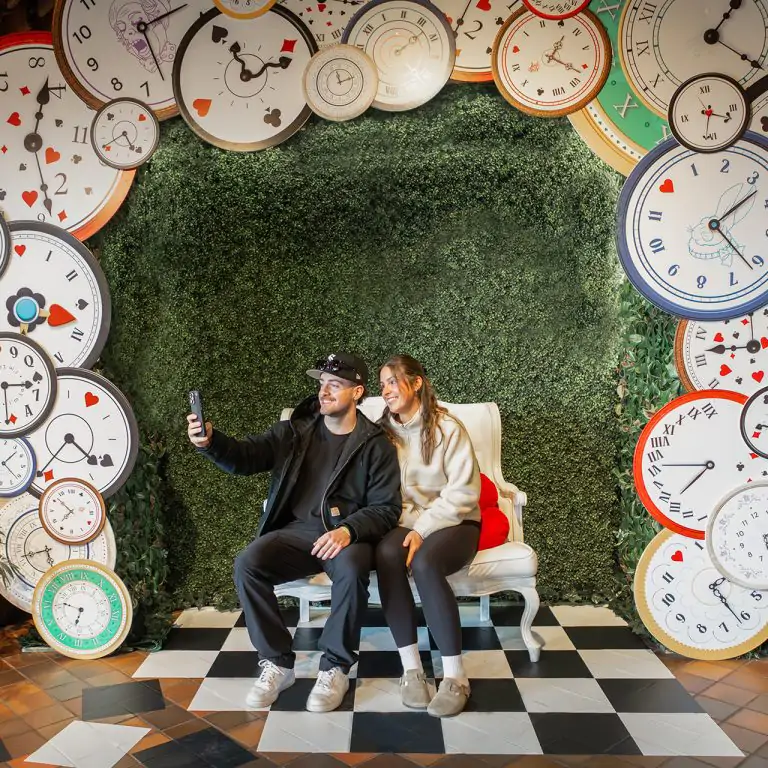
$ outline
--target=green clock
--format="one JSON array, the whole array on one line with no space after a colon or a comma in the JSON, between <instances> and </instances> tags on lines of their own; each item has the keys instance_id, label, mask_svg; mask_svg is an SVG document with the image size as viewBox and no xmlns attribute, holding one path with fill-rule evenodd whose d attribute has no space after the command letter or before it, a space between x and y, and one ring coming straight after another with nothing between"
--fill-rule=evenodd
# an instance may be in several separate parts
<instances>
[{"instance_id":1,"label":"green clock","mask_svg":"<svg viewBox=\"0 0 768 768\"><path fill-rule=\"evenodd\" d=\"M132 621L132 606L129 593L122 581L111 569L91 560L77 559L63 562L49 569L40 579L35 589L32 604L32 614L37 630L51 648L68 657L84 659L96 659L108 655L119 648L130 630Z\"/></svg>"}]
</instances>

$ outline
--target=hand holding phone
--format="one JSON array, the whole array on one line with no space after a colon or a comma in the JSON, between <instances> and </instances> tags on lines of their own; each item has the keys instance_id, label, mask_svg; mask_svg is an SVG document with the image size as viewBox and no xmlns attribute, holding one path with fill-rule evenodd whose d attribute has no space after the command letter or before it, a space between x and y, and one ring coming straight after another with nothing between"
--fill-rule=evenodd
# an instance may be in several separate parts
<instances>
[{"instance_id":1,"label":"hand holding phone","mask_svg":"<svg viewBox=\"0 0 768 768\"><path fill-rule=\"evenodd\" d=\"M188 436L193 445L200 448L206 448L210 445L212 437L212 424L209 422L205 423L201 396L199 390L191 390L189 393L189 402L191 413L187 416L188 426Z\"/></svg>"}]
</instances>

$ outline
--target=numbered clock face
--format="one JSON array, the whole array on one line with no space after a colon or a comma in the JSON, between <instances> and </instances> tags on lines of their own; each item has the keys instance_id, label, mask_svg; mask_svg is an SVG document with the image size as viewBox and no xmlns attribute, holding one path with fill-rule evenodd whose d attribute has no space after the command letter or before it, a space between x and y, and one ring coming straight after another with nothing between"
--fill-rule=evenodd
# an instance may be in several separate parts
<instances>
[{"instance_id":1,"label":"numbered clock face","mask_svg":"<svg viewBox=\"0 0 768 768\"><path fill-rule=\"evenodd\" d=\"M90 143L90 127L94 114L69 87L56 62L49 33L34 32L8 35L0 38L0 89L4 113L0 115L0 205L8 221L33 219L58 225L83 240L98 231L116 212L130 188L135 172L118 170L101 164Z\"/></svg>"},{"instance_id":2,"label":"numbered clock face","mask_svg":"<svg viewBox=\"0 0 768 768\"><path fill-rule=\"evenodd\" d=\"M740 487L729 494L719 503L710 518L706 536L707 551L716 568L728 581L749 589L768 590L768 482L760 482Z\"/></svg>"},{"instance_id":3,"label":"numbered clock face","mask_svg":"<svg viewBox=\"0 0 768 768\"><path fill-rule=\"evenodd\" d=\"M7 265L10 252L11 240L8 226L0 211L0 275L2 275Z\"/></svg>"},{"instance_id":4,"label":"numbered clock face","mask_svg":"<svg viewBox=\"0 0 768 768\"><path fill-rule=\"evenodd\" d=\"M665 0L655 3L644 0L629 0L624 7L621 20L619 50L623 67L637 96L661 116L666 116L672 95L681 83L703 72L718 72L732 77L745 87L763 71L768 51L768 0L756 0L740 3L738 8L730 8L720 0ZM724 5L727 15L724 19Z\"/></svg>"},{"instance_id":5,"label":"numbered clock face","mask_svg":"<svg viewBox=\"0 0 768 768\"><path fill-rule=\"evenodd\" d=\"M750 450L764 457L768 457L768 387L764 387L754 392L747 401L742 411L740 419L741 434Z\"/></svg>"},{"instance_id":6,"label":"numbered clock face","mask_svg":"<svg viewBox=\"0 0 768 768\"><path fill-rule=\"evenodd\" d=\"M214 0L214 4L225 14L233 18L244 19L254 18L265 13L275 4L276 0Z\"/></svg>"},{"instance_id":7,"label":"numbered clock face","mask_svg":"<svg viewBox=\"0 0 768 768\"><path fill-rule=\"evenodd\" d=\"M671 140L647 155L632 172L622 190L620 198L617 243L622 266L636 289L658 307L672 314L696 320L719 320L739 316L768 303L768 231L765 226L765 212L768 207L768 139L748 133L732 146L716 154L697 154Z\"/></svg>"},{"instance_id":8,"label":"numbered clock face","mask_svg":"<svg viewBox=\"0 0 768 768\"><path fill-rule=\"evenodd\" d=\"M117 649L128 635L132 622L132 605L130 595L122 580L110 569L88 560L74 560L59 565L47 572L39 581L33 596L32 612L36 627L47 644L55 650L71 658L92 659L104 657Z\"/></svg>"},{"instance_id":9,"label":"numbered clock face","mask_svg":"<svg viewBox=\"0 0 768 768\"><path fill-rule=\"evenodd\" d=\"M373 0L359 10L346 28L343 42L363 49L375 62L379 76L379 89L372 106L382 110L397 111L412 109L425 103L437 95L451 75L456 60L456 39L443 11L430 2L415 0Z\"/></svg>"},{"instance_id":10,"label":"numbered clock face","mask_svg":"<svg viewBox=\"0 0 768 768\"><path fill-rule=\"evenodd\" d=\"M146 162L152 155L158 146L160 135L160 124L151 109L137 100L124 98L110 102L100 109L94 119L91 131L91 139L95 151L104 162L116 168L134 168Z\"/></svg>"},{"instance_id":11,"label":"numbered clock face","mask_svg":"<svg viewBox=\"0 0 768 768\"><path fill-rule=\"evenodd\" d=\"M699 152L715 152L729 146L742 136L749 122L750 112L743 90L736 81L723 75L705 74L692 78L679 86L672 97L669 109L669 122L676 139L686 147Z\"/></svg>"},{"instance_id":12,"label":"numbered clock face","mask_svg":"<svg viewBox=\"0 0 768 768\"><path fill-rule=\"evenodd\" d=\"M743 316L729 320L711 322L679 321L675 337L675 362L679 378L687 391L710 389L724 389L750 395L761 387L768 372L768 309L761 309Z\"/></svg>"},{"instance_id":13,"label":"numbered clock face","mask_svg":"<svg viewBox=\"0 0 768 768\"><path fill-rule=\"evenodd\" d=\"M365 4L365 0L326 0L326 2L306 2L306 0L281 0L280 4L298 16L309 28L317 44L320 48L340 43L346 26L358 8Z\"/></svg>"},{"instance_id":14,"label":"numbered clock face","mask_svg":"<svg viewBox=\"0 0 768 768\"><path fill-rule=\"evenodd\" d=\"M523 0L528 9L542 18L553 19L557 20L567 18L576 14L585 9L589 3L589 0Z\"/></svg>"},{"instance_id":15,"label":"numbered clock face","mask_svg":"<svg viewBox=\"0 0 768 768\"><path fill-rule=\"evenodd\" d=\"M14 437L29 433L42 423L52 409L57 393L57 379L54 367L47 353L39 344L17 333L0 332L0 409L0 437Z\"/></svg>"},{"instance_id":16,"label":"numbered clock face","mask_svg":"<svg viewBox=\"0 0 768 768\"><path fill-rule=\"evenodd\" d=\"M132 470L138 453L138 430L134 414L124 395L107 379L90 371L68 368L58 369L58 393L53 409L45 422L28 436L37 458L37 472L29 493L39 496L56 480L67 477L84 480L94 486L107 499L123 485Z\"/></svg>"},{"instance_id":17,"label":"numbered clock face","mask_svg":"<svg viewBox=\"0 0 768 768\"><path fill-rule=\"evenodd\" d=\"M0 443L0 498L7 498L16 496L26 491L33 479L36 468L36 462L34 453L28 441L23 438L1 438Z\"/></svg>"},{"instance_id":18,"label":"numbered clock face","mask_svg":"<svg viewBox=\"0 0 768 768\"><path fill-rule=\"evenodd\" d=\"M588 11L564 20L557 21L540 18L523 7L511 16L501 28L495 41L492 56L494 79L503 96L515 107L530 114L553 117L563 115L579 110L596 96L607 77L611 60L611 49L607 34L597 18Z\"/></svg>"},{"instance_id":19,"label":"numbered clock face","mask_svg":"<svg viewBox=\"0 0 768 768\"><path fill-rule=\"evenodd\" d=\"M39 509L42 525L53 538L67 544L81 544L90 541L100 533L106 521L106 511L103 498L96 488L89 484L77 479L64 478L51 484L40 499Z\"/></svg>"},{"instance_id":20,"label":"numbered clock face","mask_svg":"<svg viewBox=\"0 0 768 768\"><path fill-rule=\"evenodd\" d=\"M292 13L281 6L275 6L268 12L253 20L237 20L222 16L216 8L201 16L183 39L173 73L174 88L182 115L191 128L204 140L223 148L238 151L258 150L279 144L298 130L311 114L302 90L303 73L317 47L306 25Z\"/></svg>"},{"instance_id":21,"label":"numbered clock face","mask_svg":"<svg viewBox=\"0 0 768 768\"><path fill-rule=\"evenodd\" d=\"M702 539L716 499L740 485L768 477L768 462L749 449L741 437L739 422L746 396L730 391L706 390L679 396L659 410L643 429L634 453L633 474L639 498L650 514L666 528L692 538Z\"/></svg>"},{"instance_id":22,"label":"numbered clock face","mask_svg":"<svg viewBox=\"0 0 768 768\"><path fill-rule=\"evenodd\" d=\"M4 549L3 554L14 570L14 577L8 585L0 584L0 592L12 603L23 610L30 612L33 591L38 581L47 570L57 564L75 558L85 558L114 567L116 554L114 534L108 520L99 536L88 543L80 545L68 545L53 539L41 525L37 499L26 493L9 501L0 508L0 544Z\"/></svg>"},{"instance_id":23,"label":"numbered clock face","mask_svg":"<svg viewBox=\"0 0 768 768\"><path fill-rule=\"evenodd\" d=\"M0 282L0 298L6 310L0 314L0 330L18 332L37 342L45 349L56 367L88 367L98 359L108 336L111 317L111 300L106 279L97 261L86 247L74 237L52 225L21 221L11 224L12 247L9 265Z\"/></svg>"},{"instance_id":24,"label":"numbered clock face","mask_svg":"<svg viewBox=\"0 0 768 768\"><path fill-rule=\"evenodd\" d=\"M661 531L647 546L637 565L634 582L635 603L645 625L658 641L671 650L691 658L715 660L736 657L758 646L768 638L768 593L740 586L724 578L715 567L703 542L689 539L669 531Z\"/></svg>"},{"instance_id":25,"label":"numbered clock face","mask_svg":"<svg viewBox=\"0 0 768 768\"><path fill-rule=\"evenodd\" d=\"M210 8L210 3L203 0L111 0L63 0L54 4L53 33L57 59L68 82L82 100L96 110L119 96L139 99L155 111L159 119L166 119L178 113L173 92L171 75L181 39L201 12Z\"/></svg>"}]
</instances>

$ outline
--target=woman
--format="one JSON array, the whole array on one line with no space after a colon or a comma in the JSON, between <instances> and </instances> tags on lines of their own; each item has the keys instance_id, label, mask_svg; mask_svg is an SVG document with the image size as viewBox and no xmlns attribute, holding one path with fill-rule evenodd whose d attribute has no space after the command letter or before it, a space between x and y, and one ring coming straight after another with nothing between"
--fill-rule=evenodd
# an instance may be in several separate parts
<instances>
[{"instance_id":1,"label":"woman","mask_svg":"<svg viewBox=\"0 0 768 768\"><path fill-rule=\"evenodd\" d=\"M463 711L470 694L470 685L462 664L459 607L446 578L471 562L477 551L480 532L480 472L472 444L464 426L440 406L422 365L410 356L400 355L388 360L380 369L380 384L386 407L380 422L396 445L400 464L403 505L398 527L387 534L376 549L376 565L383 610L396 642L403 666L400 688L403 705L424 710L437 717L453 716ZM431 700L418 648L416 610L408 579L409 567L416 584L426 620L441 653L444 679L435 697Z\"/></svg>"}]
</instances>

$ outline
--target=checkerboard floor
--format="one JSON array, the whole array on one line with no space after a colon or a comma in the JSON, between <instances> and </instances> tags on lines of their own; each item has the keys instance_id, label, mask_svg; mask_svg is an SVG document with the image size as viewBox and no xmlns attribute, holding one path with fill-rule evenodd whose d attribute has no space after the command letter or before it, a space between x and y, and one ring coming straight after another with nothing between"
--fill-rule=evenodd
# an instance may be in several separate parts
<instances>
[{"instance_id":1,"label":"checkerboard floor","mask_svg":"<svg viewBox=\"0 0 768 768\"><path fill-rule=\"evenodd\" d=\"M531 663L519 630L522 606L491 606L491 621L481 622L477 605L461 605L464 662L473 690L467 710L455 718L439 720L401 706L397 684L401 668L396 646L379 607L369 607L359 639L359 664L351 671L351 687L339 710L324 714L308 713L304 707L321 658L316 646L328 611L314 608L310 622L300 625L295 608L283 613L295 639L297 682L270 708L256 749L260 752L323 753L457 753L507 755L661 755L742 757L743 753L623 621L606 608L586 606L541 607L533 629L543 646L540 661ZM244 700L257 670L258 655L251 646L241 613L193 609L180 615L162 651L150 654L132 676L137 679L188 678L200 684L187 709L193 712L230 712L248 710ZM423 620L418 633L422 658L431 686L439 685L442 675L440 655Z\"/></svg>"}]
</instances>

